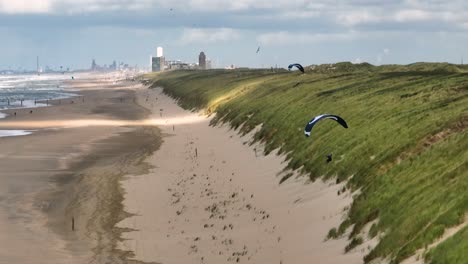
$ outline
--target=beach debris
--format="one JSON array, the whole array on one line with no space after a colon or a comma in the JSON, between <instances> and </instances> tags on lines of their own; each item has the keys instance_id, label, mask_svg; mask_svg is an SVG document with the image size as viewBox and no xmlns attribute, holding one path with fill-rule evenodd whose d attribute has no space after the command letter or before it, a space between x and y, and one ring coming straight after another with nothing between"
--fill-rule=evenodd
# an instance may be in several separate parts
<instances>
[{"instance_id":1,"label":"beach debris","mask_svg":"<svg viewBox=\"0 0 468 264\"><path fill-rule=\"evenodd\" d=\"M328 163L332 161L332 153L331 153L327 155L326 154L326 159L327 157L326 162Z\"/></svg>"}]
</instances>

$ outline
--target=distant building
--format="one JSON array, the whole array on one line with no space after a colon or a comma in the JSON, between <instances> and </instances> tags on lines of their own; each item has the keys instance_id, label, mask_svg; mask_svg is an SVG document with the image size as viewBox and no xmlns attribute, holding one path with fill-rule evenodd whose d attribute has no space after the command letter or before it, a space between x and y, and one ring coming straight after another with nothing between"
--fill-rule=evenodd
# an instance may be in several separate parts
<instances>
[{"instance_id":1,"label":"distant building","mask_svg":"<svg viewBox=\"0 0 468 264\"><path fill-rule=\"evenodd\" d=\"M91 69L92 71L96 71L97 69L97 65L94 58L93 60L92 58L92 62Z\"/></svg>"},{"instance_id":2,"label":"distant building","mask_svg":"<svg viewBox=\"0 0 468 264\"><path fill-rule=\"evenodd\" d=\"M152 72L155 72L164 71L165 63L165 58L163 57L152 57Z\"/></svg>"},{"instance_id":3,"label":"distant building","mask_svg":"<svg viewBox=\"0 0 468 264\"><path fill-rule=\"evenodd\" d=\"M151 64L152 72L155 72L164 71L165 65L165 58L163 55L163 48L161 47L157 47L156 52L157 56L155 57L151 57Z\"/></svg>"},{"instance_id":4,"label":"distant building","mask_svg":"<svg viewBox=\"0 0 468 264\"><path fill-rule=\"evenodd\" d=\"M206 56L204 52L202 51L199 56L199 69L206 69Z\"/></svg>"}]
</instances>

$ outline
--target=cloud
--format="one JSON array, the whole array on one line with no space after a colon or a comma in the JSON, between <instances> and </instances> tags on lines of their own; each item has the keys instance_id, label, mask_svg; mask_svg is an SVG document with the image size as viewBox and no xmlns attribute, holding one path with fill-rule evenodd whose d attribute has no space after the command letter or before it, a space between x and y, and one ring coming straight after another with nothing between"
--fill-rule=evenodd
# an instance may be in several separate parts
<instances>
[{"instance_id":1,"label":"cloud","mask_svg":"<svg viewBox=\"0 0 468 264\"><path fill-rule=\"evenodd\" d=\"M393 19L396 21L400 22L417 21L421 21L433 19L437 19L437 18L436 14L432 14L429 12L422 10L402 10L393 15Z\"/></svg>"},{"instance_id":2,"label":"cloud","mask_svg":"<svg viewBox=\"0 0 468 264\"><path fill-rule=\"evenodd\" d=\"M383 51L384 54L388 55L390 52L391 51L387 48L384 48Z\"/></svg>"},{"instance_id":3,"label":"cloud","mask_svg":"<svg viewBox=\"0 0 468 264\"><path fill-rule=\"evenodd\" d=\"M346 33L332 33L328 34L304 32L294 33L283 31L279 32L273 32L261 34L256 38L258 42L263 45L288 45L292 43L297 44L303 44L319 42L326 41L339 41L348 40L352 39L356 37L356 32L351 31Z\"/></svg>"},{"instance_id":4,"label":"cloud","mask_svg":"<svg viewBox=\"0 0 468 264\"><path fill-rule=\"evenodd\" d=\"M436 0L337 0L332 4L327 0L149 0L0 0L0 25L7 25L11 28L65 28L74 30L81 28L113 26L125 27L136 30L141 29L153 30L158 29L171 29L177 32L182 28L199 28L191 30L185 29L182 37L183 43L196 42L216 42L239 38L239 32L247 31L262 33L257 39L264 44L285 44L288 40L289 34L293 34L297 41L304 43L333 40L347 40L354 37L350 32L354 31L364 33L380 32L384 33L399 32L465 32L468 27L468 1L458 0L447 2ZM223 28L224 31L214 32L212 28Z\"/></svg>"},{"instance_id":5,"label":"cloud","mask_svg":"<svg viewBox=\"0 0 468 264\"><path fill-rule=\"evenodd\" d=\"M361 58L360 59L359 57L355 59L351 62L354 64L359 64L363 62Z\"/></svg>"},{"instance_id":6,"label":"cloud","mask_svg":"<svg viewBox=\"0 0 468 264\"><path fill-rule=\"evenodd\" d=\"M42 1L28 0L0 0L0 13L14 14L19 13L23 14L32 13L46 13L51 11L51 1L46 0Z\"/></svg>"},{"instance_id":7,"label":"cloud","mask_svg":"<svg viewBox=\"0 0 468 264\"><path fill-rule=\"evenodd\" d=\"M382 20L382 18L381 17L371 13L367 11L359 11L355 12L350 12L345 14L341 14L337 16L337 22L341 24L347 26L354 26L360 24L368 23L373 22L378 22Z\"/></svg>"},{"instance_id":8,"label":"cloud","mask_svg":"<svg viewBox=\"0 0 468 264\"><path fill-rule=\"evenodd\" d=\"M12 14L31 13L86 13L102 11L131 10L162 9L167 10L171 8L184 12L203 11L239 11L253 9L284 9L297 8L304 5L303 1L289 0L239 0L235 1L229 0L138 0L0 0L0 13L8 13Z\"/></svg>"},{"instance_id":9,"label":"cloud","mask_svg":"<svg viewBox=\"0 0 468 264\"><path fill-rule=\"evenodd\" d=\"M199 28L193 29L188 29L184 29L181 38L180 36L180 41L182 44L199 43L208 43L223 42L235 40L239 39L242 36L240 31L229 28L204 29Z\"/></svg>"}]
</instances>

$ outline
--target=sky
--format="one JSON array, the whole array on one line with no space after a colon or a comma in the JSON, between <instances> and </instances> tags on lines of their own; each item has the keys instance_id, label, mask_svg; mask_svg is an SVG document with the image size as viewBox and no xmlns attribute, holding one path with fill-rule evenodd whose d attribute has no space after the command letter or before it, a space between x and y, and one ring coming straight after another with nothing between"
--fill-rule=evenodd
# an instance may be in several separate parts
<instances>
[{"instance_id":1,"label":"sky","mask_svg":"<svg viewBox=\"0 0 468 264\"><path fill-rule=\"evenodd\" d=\"M387 64L407 64L422 61L460 63L463 57L468 61L468 0L236 0L0 0L0 69L36 69L36 56L40 57L41 66L58 67L62 65L74 69L89 69L93 58L99 64L111 64L113 60L143 67L149 67L150 55L155 55L157 46L163 47L166 60L180 60L188 62L196 62L202 50L217 68L231 65L253 67L285 67L290 63L300 63L306 65L350 61L355 63L366 62L376 65ZM256 53L258 46L261 52Z\"/></svg>"}]
</instances>

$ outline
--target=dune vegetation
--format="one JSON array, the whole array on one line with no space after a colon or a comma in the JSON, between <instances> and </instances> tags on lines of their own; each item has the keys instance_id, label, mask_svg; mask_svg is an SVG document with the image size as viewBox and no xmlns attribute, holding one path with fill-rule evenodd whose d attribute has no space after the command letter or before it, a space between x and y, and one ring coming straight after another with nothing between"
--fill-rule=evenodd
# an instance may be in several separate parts
<instances>
[{"instance_id":1,"label":"dune vegetation","mask_svg":"<svg viewBox=\"0 0 468 264\"><path fill-rule=\"evenodd\" d=\"M363 241L378 236L379 242L363 260L368 263L374 260L385 259L392 263L398 263L416 253L417 249L423 249L425 261L429 263L460 263L455 260L467 259L468 232L466 227L433 248L429 247L449 228L466 224L468 205L468 67L460 65L427 63L375 66L368 64L339 63L306 67L306 74L275 69L250 70L246 69L231 70L181 71L172 71L159 74L149 74L153 87L163 87L165 92L176 99L185 109L202 110L209 114L215 114L214 123L227 123L244 134L261 125L261 129L254 135L255 141L264 142L266 155L277 148L288 158L288 169L295 170L314 181L319 178L347 181L346 188L355 194L353 203L341 225L329 231L329 238L349 236L350 242L346 250L351 250ZM306 123L315 116L323 113L340 114L347 122L350 128L346 129L329 120L322 121L313 129L311 138L304 137L303 130ZM330 152L334 158L330 164L324 161Z\"/></svg>"}]
</instances>

